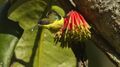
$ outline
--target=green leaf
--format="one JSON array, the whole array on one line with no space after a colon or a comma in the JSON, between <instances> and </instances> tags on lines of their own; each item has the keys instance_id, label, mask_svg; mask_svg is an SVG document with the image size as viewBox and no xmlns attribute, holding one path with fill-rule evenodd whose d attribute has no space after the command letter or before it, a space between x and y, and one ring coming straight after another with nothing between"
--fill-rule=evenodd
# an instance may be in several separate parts
<instances>
[{"instance_id":1,"label":"green leaf","mask_svg":"<svg viewBox=\"0 0 120 67\"><path fill-rule=\"evenodd\" d=\"M14 21L19 22L20 26L25 30L27 30L35 26L40 18L42 17L42 15L44 12L47 6L48 6L47 3L51 1L49 0L19 0L17 1L13 4L9 10L8 15L9 17L8 18Z\"/></svg>"},{"instance_id":2,"label":"green leaf","mask_svg":"<svg viewBox=\"0 0 120 67\"><path fill-rule=\"evenodd\" d=\"M7 18L7 12L9 7L9 3L5 3L7 4L3 4L1 8L0 6L0 67L9 67L10 62L14 51L14 49L18 40L18 39L21 35L22 31L20 27L19 27L17 23L12 23L14 22L8 19Z\"/></svg>"},{"instance_id":3,"label":"green leaf","mask_svg":"<svg viewBox=\"0 0 120 67\"><path fill-rule=\"evenodd\" d=\"M32 52L32 48L33 48L36 36L37 32L37 30L33 30L33 32L31 28L30 30L25 30L17 45L15 49L15 54L17 59L20 59L24 61L25 62L29 62Z\"/></svg>"},{"instance_id":4,"label":"green leaf","mask_svg":"<svg viewBox=\"0 0 120 67\"><path fill-rule=\"evenodd\" d=\"M14 62L11 67L25 67L25 66L17 62Z\"/></svg>"},{"instance_id":5,"label":"green leaf","mask_svg":"<svg viewBox=\"0 0 120 67\"><path fill-rule=\"evenodd\" d=\"M0 0L0 6L4 4L5 2L5 0Z\"/></svg>"},{"instance_id":6,"label":"green leaf","mask_svg":"<svg viewBox=\"0 0 120 67\"><path fill-rule=\"evenodd\" d=\"M16 37L9 34L0 34L0 67L9 67L9 64L11 60L12 54L13 56L13 51L15 47L16 43L18 39Z\"/></svg>"},{"instance_id":7,"label":"green leaf","mask_svg":"<svg viewBox=\"0 0 120 67\"><path fill-rule=\"evenodd\" d=\"M63 67L75 67L76 63L76 60L74 55L71 49L72 48L64 48L60 47L59 43L58 45L55 45L54 41L53 34L51 34L48 30L44 29L46 30L41 31L41 34L39 34L41 38L40 39L40 40L37 51L35 55L35 59L33 56L34 61L33 64L34 62L34 67L58 67L58 66ZM19 59L27 63L30 63L31 61L31 55L35 52L33 51L32 50L34 45L37 45L35 44L34 44L37 30L32 30L34 31L29 30L27 31L25 31L23 35L22 36L22 37L18 43L17 47L15 48L15 52L17 59ZM13 65L13 67L23 67L26 65L18 63L15 62ZM31 65L27 66L29 67Z\"/></svg>"},{"instance_id":8,"label":"green leaf","mask_svg":"<svg viewBox=\"0 0 120 67\"><path fill-rule=\"evenodd\" d=\"M38 49L36 55L34 62L34 67L49 67L47 66L52 67L76 67L76 62L75 57L71 49L72 48L65 47L67 48L63 48L59 45L61 44L55 45L54 40L54 35L49 31L45 29L44 29L41 35L41 39L40 40Z\"/></svg>"}]
</instances>

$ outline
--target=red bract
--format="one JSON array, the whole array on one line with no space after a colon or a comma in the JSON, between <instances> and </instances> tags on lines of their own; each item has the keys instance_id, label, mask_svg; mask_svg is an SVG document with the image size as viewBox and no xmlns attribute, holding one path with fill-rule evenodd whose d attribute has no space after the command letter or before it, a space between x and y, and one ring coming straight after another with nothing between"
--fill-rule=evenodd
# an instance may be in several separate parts
<instances>
[{"instance_id":1,"label":"red bract","mask_svg":"<svg viewBox=\"0 0 120 67\"><path fill-rule=\"evenodd\" d=\"M77 12L72 10L73 11L71 11L68 13L66 18L64 18L64 23L63 27L62 27L60 32L62 33L59 34L59 38L58 36L57 41L61 42L63 44L69 44L74 40L75 41L79 41L89 39L87 38L91 37L91 32L89 31L90 27L89 25L83 17L82 15Z\"/></svg>"},{"instance_id":2,"label":"red bract","mask_svg":"<svg viewBox=\"0 0 120 67\"><path fill-rule=\"evenodd\" d=\"M73 11L70 11L67 15L67 16L64 20L64 25L62 29L62 30L66 30L66 29L71 31L78 30L81 26L89 29L90 27L83 17L82 16L82 15L77 12L72 10Z\"/></svg>"}]
</instances>

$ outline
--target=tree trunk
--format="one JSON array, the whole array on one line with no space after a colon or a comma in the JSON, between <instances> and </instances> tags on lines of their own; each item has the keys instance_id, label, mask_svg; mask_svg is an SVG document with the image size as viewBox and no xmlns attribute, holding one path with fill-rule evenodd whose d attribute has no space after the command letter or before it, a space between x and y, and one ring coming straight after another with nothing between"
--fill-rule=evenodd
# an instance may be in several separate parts
<instances>
[{"instance_id":1,"label":"tree trunk","mask_svg":"<svg viewBox=\"0 0 120 67\"><path fill-rule=\"evenodd\" d=\"M92 32L92 36L91 41L95 43L95 45L103 51L109 58L117 67L120 67L120 0L73 0L72 5L70 1L71 0L58 0L59 2L58 4L67 12L72 9L74 9L80 12L85 18L92 27L91 32Z\"/></svg>"}]
</instances>

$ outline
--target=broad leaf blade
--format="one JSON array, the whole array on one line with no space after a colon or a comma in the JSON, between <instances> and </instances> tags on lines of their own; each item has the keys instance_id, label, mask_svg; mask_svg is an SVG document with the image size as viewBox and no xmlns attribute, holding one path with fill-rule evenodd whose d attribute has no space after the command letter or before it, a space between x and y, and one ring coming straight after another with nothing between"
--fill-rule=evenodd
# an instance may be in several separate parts
<instances>
[{"instance_id":1,"label":"broad leaf blade","mask_svg":"<svg viewBox=\"0 0 120 67\"><path fill-rule=\"evenodd\" d=\"M5 0L0 0L0 6L4 4L5 2Z\"/></svg>"},{"instance_id":2,"label":"broad leaf blade","mask_svg":"<svg viewBox=\"0 0 120 67\"><path fill-rule=\"evenodd\" d=\"M72 48L63 48L58 44L59 45L55 45L53 36L55 35L51 34L48 30L43 30L42 34L41 35L40 43L38 48L37 53L35 58L34 67L49 67L47 66L52 67L75 67L76 66L76 62L75 57L71 49Z\"/></svg>"},{"instance_id":3,"label":"broad leaf blade","mask_svg":"<svg viewBox=\"0 0 120 67\"><path fill-rule=\"evenodd\" d=\"M19 4L19 1L15 2L13 6L11 6L11 8L9 10L9 17L8 18L14 21L19 22L20 26L24 29L27 30L31 28L36 25L38 21L42 16L42 15L45 10L47 6L47 3L50 1L48 0L49 1L45 0L22 0L20 3L22 4Z\"/></svg>"},{"instance_id":4,"label":"broad leaf blade","mask_svg":"<svg viewBox=\"0 0 120 67\"><path fill-rule=\"evenodd\" d=\"M9 64L11 60L11 56L12 57L15 46L18 39L14 36L7 34L0 34L0 67L9 67Z\"/></svg>"},{"instance_id":5,"label":"broad leaf blade","mask_svg":"<svg viewBox=\"0 0 120 67\"><path fill-rule=\"evenodd\" d=\"M9 6L9 3L7 3L3 5L2 6L0 9L0 67L9 67L10 62L13 54L14 50L15 47L19 37L21 36L22 30L18 25L19 24L15 23L12 21L8 19L7 18L7 12L9 8L10 4Z\"/></svg>"},{"instance_id":6,"label":"broad leaf blade","mask_svg":"<svg viewBox=\"0 0 120 67\"><path fill-rule=\"evenodd\" d=\"M22 36L17 45L15 49L16 58L19 59L23 60L25 62L29 62L32 52L32 48L33 48L36 36L37 32L37 30L33 30L32 32L32 28L31 30L25 30Z\"/></svg>"},{"instance_id":7,"label":"broad leaf blade","mask_svg":"<svg viewBox=\"0 0 120 67\"><path fill-rule=\"evenodd\" d=\"M32 32L30 32L26 31L26 34L24 31L24 34L23 35L16 48L16 51L15 49L17 59L21 59L23 61L27 63L30 63L31 62L30 59L34 59L34 65L32 66L37 67L59 67L57 66L62 67L75 67L76 65L76 60L74 55L71 49L69 48L63 48L58 45L60 44L56 45L55 46L54 41L53 34L52 34L47 30L40 31L43 32L39 35L41 35L39 46L36 53L35 57L31 58L29 57L31 57L31 53L33 54L34 51L32 51L34 43L34 39L36 35L37 30ZM26 65L15 62L13 65L13 67L23 67ZM29 65L27 66L29 67Z\"/></svg>"}]
</instances>

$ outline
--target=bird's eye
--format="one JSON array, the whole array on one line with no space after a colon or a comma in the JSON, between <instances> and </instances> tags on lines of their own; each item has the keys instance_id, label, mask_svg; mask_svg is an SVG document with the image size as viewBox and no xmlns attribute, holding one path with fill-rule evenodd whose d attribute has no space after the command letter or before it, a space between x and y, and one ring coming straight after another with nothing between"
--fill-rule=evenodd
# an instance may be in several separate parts
<instances>
[{"instance_id":1,"label":"bird's eye","mask_svg":"<svg viewBox=\"0 0 120 67\"><path fill-rule=\"evenodd\" d=\"M55 19L59 19L56 15Z\"/></svg>"}]
</instances>

